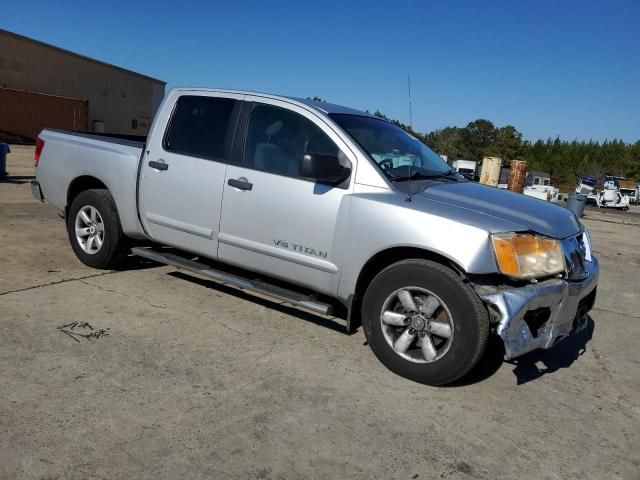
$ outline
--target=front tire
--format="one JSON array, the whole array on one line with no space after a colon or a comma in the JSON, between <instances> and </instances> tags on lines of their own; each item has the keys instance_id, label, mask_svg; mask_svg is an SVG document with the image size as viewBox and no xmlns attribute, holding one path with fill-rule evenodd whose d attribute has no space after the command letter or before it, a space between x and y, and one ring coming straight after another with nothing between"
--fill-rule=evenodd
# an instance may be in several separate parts
<instances>
[{"instance_id":1,"label":"front tire","mask_svg":"<svg viewBox=\"0 0 640 480\"><path fill-rule=\"evenodd\" d=\"M90 189L82 192L75 197L71 204L66 221L68 234L71 245L78 259L85 265L99 269L111 269L122 263L128 254L126 246L126 238L123 234L115 203L109 191L105 189Z\"/></svg>"},{"instance_id":2,"label":"front tire","mask_svg":"<svg viewBox=\"0 0 640 480\"><path fill-rule=\"evenodd\" d=\"M489 317L485 306L472 288L450 269L438 263L421 259L411 259L398 262L382 270L371 282L363 298L362 321L366 338L375 355L391 371L406 378L429 385L442 385L454 382L465 375L479 360L484 353L489 332Z\"/></svg>"}]
</instances>

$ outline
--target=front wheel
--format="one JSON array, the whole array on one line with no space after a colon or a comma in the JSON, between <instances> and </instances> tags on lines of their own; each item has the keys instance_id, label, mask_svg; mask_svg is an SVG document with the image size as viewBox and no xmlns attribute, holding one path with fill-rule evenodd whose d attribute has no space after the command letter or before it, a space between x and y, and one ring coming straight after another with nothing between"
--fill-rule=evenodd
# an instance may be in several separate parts
<instances>
[{"instance_id":1,"label":"front wheel","mask_svg":"<svg viewBox=\"0 0 640 480\"><path fill-rule=\"evenodd\" d=\"M123 234L115 203L109 191L104 189L90 189L82 192L75 197L70 206L67 218L67 229L70 242L75 253L79 260L86 265L100 269L110 269L120 264L127 255L126 238Z\"/></svg>"},{"instance_id":2,"label":"front wheel","mask_svg":"<svg viewBox=\"0 0 640 480\"><path fill-rule=\"evenodd\" d=\"M484 352L489 331L489 318L486 308L473 289L449 268L431 261L419 259L411 259L396 263L381 271L370 284L365 294L362 315L364 332L370 346L376 356L390 370L408 379L431 385L443 385L453 382L466 374L478 361Z\"/></svg>"}]
</instances>

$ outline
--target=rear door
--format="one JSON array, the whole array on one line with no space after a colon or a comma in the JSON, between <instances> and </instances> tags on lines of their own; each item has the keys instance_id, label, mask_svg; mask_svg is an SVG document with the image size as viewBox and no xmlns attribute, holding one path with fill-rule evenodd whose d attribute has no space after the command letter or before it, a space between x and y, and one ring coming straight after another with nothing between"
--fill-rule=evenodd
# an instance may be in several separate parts
<instances>
[{"instance_id":1,"label":"rear door","mask_svg":"<svg viewBox=\"0 0 640 480\"><path fill-rule=\"evenodd\" d=\"M345 239L350 197L354 175L339 185L329 185L302 178L299 173L300 162L305 153L337 155L344 166L355 171L355 156L336 132L319 116L294 104L279 100L248 96L246 100L251 102L241 164L230 163L227 170L220 228L219 258L225 262L287 280L330 294L337 290Z\"/></svg>"},{"instance_id":2,"label":"rear door","mask_svg":"<svg viewBox=\"0 0 640 480\"><path fill-rule=\"evenodd\" d=\"M167 99L168 104L174 104L173 109L166 108L161 111L165 118L159 118L150 139L141 168L140 187L140 206L141 218L146 230L152 239L162 244L174 246L213 258L217 257L218 234L223 184L237 118L243 95L199 92L176 92L173 101Z\"/></svg>"}]
</instances>

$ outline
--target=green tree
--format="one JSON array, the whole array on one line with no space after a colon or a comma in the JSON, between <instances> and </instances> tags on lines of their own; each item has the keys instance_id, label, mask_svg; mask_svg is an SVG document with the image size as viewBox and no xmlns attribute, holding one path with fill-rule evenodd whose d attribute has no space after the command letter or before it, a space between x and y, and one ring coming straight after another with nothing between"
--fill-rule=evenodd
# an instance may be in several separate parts
<instances>
[{"instance_id":1,"label":"green tree","mask_svg":"<svg viewBox=\"0 0 640 480\"><path fill-rule=\"evenodd\" d=\"M478 119L468 124L465 130L463 142L466 151L465 158L476 161L480 161L484 155L488 154L490 148L495 141L497 132L495 126L491 121L484 119Z\"/></svg>"},{"instance_id":2,"label":"green tree","mask_svg":"<svg viewBox=\"0 0 640 480\"><path fill-rule=\"evenodd\" d=\"M503 159L503 161L509 161L515 159L520 159L524 151L524 147L521 133L512 125L507 125L496 130L493 142L489 145L485 151L486 154L499 157Z\"/></svg>"},{"instance_id":3,"label":"green tree","mask_svg":"<svg viewBox=\"0 0 640 480\"><path fill-rule=\"evenodd\" d=\"M431 132L424 137L424 142L432 149L440 154L444 154L450 159L458 159L463 158L466 153L465 136L464 130L456 127L447 127L443 129Z\"/></svg>"},{"instance_id":4,"label":"green tree","mask_svg":"<svg viewBox=\"0 0 640 480\"><path fill-rule=\"evenodd\" d=\"M640 180L640 139L633 144L628 146L627 156L625 160L625 168L626 176L634 180Z\"/></svg>"}]
</instances>

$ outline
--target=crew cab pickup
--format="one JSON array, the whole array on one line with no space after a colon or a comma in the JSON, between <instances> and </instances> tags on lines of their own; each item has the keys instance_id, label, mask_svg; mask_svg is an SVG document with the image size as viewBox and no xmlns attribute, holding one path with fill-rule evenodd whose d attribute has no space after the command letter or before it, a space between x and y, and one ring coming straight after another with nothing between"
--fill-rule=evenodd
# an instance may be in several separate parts
<instances>
[{"instance_id":1,"label":"crew cab pickup","mask_svg":"<svg viewBox=\"0 0 640 480\"><path fill-rule=\"evenodd\" d=\"M107 270L134 254L248 290L269 295L314 312L344 319L350 332L361 325L371 349L386 367L404 377L435 386L450 383L465 375L483 355L490 333L501 337L507 360L538 348L548 348L583 326L595 300L599 261L592 254L589 233L570 210L516 193L471 182L456 172L424 144L390 122L361 111L322 102L249 92L212 89L174 89L167 94L145 140L43 129L35 152L36 178L32 185L34 195L58 210L65 220L71 246L83 264Z\"/></svg>"}]
</instances>

